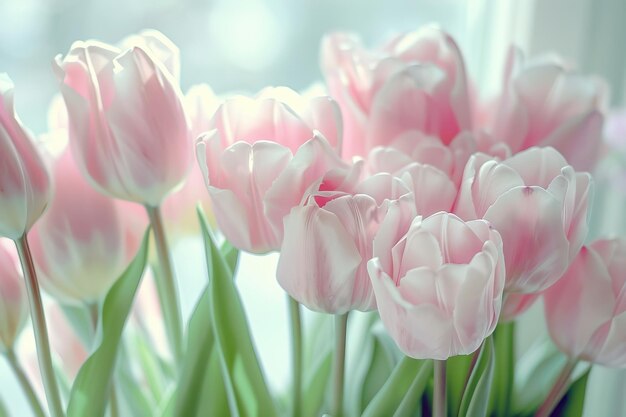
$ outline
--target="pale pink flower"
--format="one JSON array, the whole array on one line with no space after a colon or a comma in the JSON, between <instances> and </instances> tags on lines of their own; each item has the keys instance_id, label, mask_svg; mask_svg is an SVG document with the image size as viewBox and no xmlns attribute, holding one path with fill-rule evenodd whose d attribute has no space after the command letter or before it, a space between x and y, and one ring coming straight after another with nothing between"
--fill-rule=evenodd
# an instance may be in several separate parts
<instances>
[{"instance_id":1,"label":"pale pink flower","mask_svg":"<svg viewBox=\"0 0 626 417\"><path fill-rule=\"evenodd\" d=\"M22 277L17 253L13 244L7 239L0 239L0 354L12 348L25 322L28 315L28 301L26 295L26 291Z\"/></svg>"},{"instance_id":2,"label":"pale pink flower","mask_svg":"<svg viewBox=\"0 0 626 417\"><path fill-rule=\"evenodd\" d=\"M381 173L371 176L362 182L354 185L343 183L338 186L329 186L329 181L322 181L320 189L310 193L303 204L293 208L284 220L285 235L276 273L277 279L282 288L296 300L312 310L341 315L351 310L369 311L376 307L375 301L367 271L367 261L372 257L373 241L390 205L401 205L403 209L414 215L412 196L402 181L388 174Z\"/></svg>"},{"instance_id":3,"label":"pale pink flower","mask_svg":"<svg viewBox=\"0 0 626 417\"><path fill-rule=\"evenodd\" d=\"M322 67L331 96L337 100L342 110L345 131L342 157L349 158L355 155L365 156L374 146L387 146L401 134L412 130L440 138L442 144L447 145L463 130L471 130L472 126L468 82L461 53L454 41L447 33L433 27L427 27L422 29L396 37L378 50L366 50L357 37L342 33L331 34L323 40L321 50Z\"/></svg>"},{"instance_id":4,"label":"pale pink flower","mask_svg":"<svg viewBox=\"0 0 626 417\"><path fill-rule=\"evenodd\" d=\"M63 58L57 56L54 66L68 110L70 142L81 171L99 191L117 198L149 205L156 206L184 180L192 161L190 133L181 95L177 82L166 67L154 57L155 53L136 44L129 49L123 50L113 46L93 41L74 43L69 53ZM164 45L168 42L162 34L150 42L157 42L160 37Z\"/></svg>"},{"instance_id":5,"label":"pale pink flower","mask_svg":"<svg viewBox=\"0 0 626 417\"><path fill-rule=\"evenodd\" d=\"M413 358L426 358L444 360L452 356L473 353L496 327L500 313L504 280L504 261L500 236L485 220L465 222L453 214L440 212L425 218L418 216L412 222L404 216L390 213L381 226L379 234L374 241L374 258L367 264L380 316L386 329L402 351Z\"/></svg>"},{"instance_id":6,"label":"pale pink flower","mask_svg":"<svg viewBox=\"0 0 626 417\"><path fill-rule=\"evenodd\" d=\"M341 131L339 113L335 103L328 96L305 100L286 89L272 89L261 92L257 98L237 97L226 100L217 111L211 123L212 130L197 142L198 163L203 171L218 225L228 240L240 249L255 253L264 253L281 248L284 218L291 208L301 203L307 189L332 170L347 170L351 167L338 157ZM287 103L275 97L286 97Z\"/></svg>"},{"instance_id":7,"label":"pale pink flower","mask_svg":"<svg viewBox=\"0 0 626 417\"><path fill-rule=\"evenodd\" d=\"M525 62L519 49L511 48L506 64L501 95L494 102L488 126L495 140L504 143L515 153L534 146L551 146L558 150L576 170L591 170L595 165L602 149L603 112L607 101L607 88L599 79L583 76L570 70L567 65L555 57L542 57Z\"/></svg>"},{"instance_id":8,"label":"pale pink flower","mask_svg":"<svg viewBox=\"0 0 626 417\"><path fill-rule=\"evenodd\" d=\"M626 240L622 239L597 240L590 245L583 247L568 270L560 280L544 293L545 311L549 332L559 349L571 357L612 367L626 367L626 289Z\"/></svg>"},{"instance_id":9,"label":"pale pink flower","mask_svg":"<svg viewBox=\"0 0 626 417\"><path fill-rule=\"evenodd\" d=\"M588 215L592 182L590 174L576 172L554 148L530 148L501 162L480 154L473 155L467 165L454 211L462 218L468 220L482 218L489 221L502 236L507 274L506 288L508 292L532 293L546 289L560 278L582 245L588 231Z\"/></svg>"},{"instance_id":10,"label":"pale pink flower","mask_svg":"<svg viewBox=\"0 0 626 417\"><path fill-rule=\"evenodd\" d=\"M55 163L53 172L54 194L47 211L29 234L33 255L39 274L40 283L45 290L60 301L66 303L91 303L100 300L123 271L138 245L134 245L128 241L128 235L133 230L130 224L132 218L121 208L117 202L99 193L89 185L80 173L70 152L67 150Z\"/></svg>"},{"instance_id":11,"label":"pale pink flower","mask_svg":"<svg viewBox=\"0 0 626 417\"><path fill-rule=\"evenodd\" d=\"M48 172L40 154L33 141L33 137L22 125L14 110L13 93L14 87L12 82L6 74L0 74L0 226L0 235L15 240L27 233L44 211L50 196L50 180Z\"/></svg>"}]
</instances>

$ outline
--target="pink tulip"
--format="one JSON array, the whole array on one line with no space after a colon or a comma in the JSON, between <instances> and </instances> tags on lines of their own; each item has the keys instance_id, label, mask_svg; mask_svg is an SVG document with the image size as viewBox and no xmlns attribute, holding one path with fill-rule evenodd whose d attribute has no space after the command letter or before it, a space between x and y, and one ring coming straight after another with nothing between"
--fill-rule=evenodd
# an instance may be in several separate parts
<instances>
[{"instance_id":1,"label":"pink tulip","mask_svg":"<svg viewBox=\"0 0 626 417\"><path fill-rule=\"evenodd\" d=\"M579 75L569 70L565 64L553 57L545 57L524 63L521 51L511 48L506 65L501 96L496 99L490 125L494 138L507 144L513 153L535 146L552 146L564 155L569 164L578 170L590 170L594 167L602 147L603 111L607 97L607 88L600 80Z\"/></svg>"},{"instance_id":2,"label":"pink tulip","mask_svg":"<svg viewBox=\"0 0 626 417\"><path fill-rule=\"evenodd\" d=\"M377 174L354 186L328 187L310 194L304 204L293 208L284 221L285 235L277 270L278 282L288 294L311 310L341 315L351 310L369 311L376 307L371 285L367 272L367 262L372 256L372 244L390 205L399 205L414 216L412 196L400 180L388 174Z\"/></svg>"},{"instance_id":3,"label":"pink tulip","mask_svg":"<svg viewBox=\"0 0 626 417\"><path fill-rule=\"evenodd\" d=\"M458 186L462 177L464 168L470 156L477 151L474 135L468 132L460 133L450 144L446 145L437 137L429 136L417 131L408 131L401 134L391 143L387 147L377 146L371 150L367 159L369 171L373 173L384 172L395 174L407 166L415 162L432 166L443 172Z\"/></svg>"},{"instance_id":4,"label":"pink tulip","mask_svg":"<svg viewBox=\"0 0 626 417\"><path fill-rule=\"evenodd\" d=\"M61 302L68 303L93 303L103 297L111 286L123 271L132 252L138 248L136 243L132 249L127 247L130 243L127 235L131 230L127 211L123 214L117 202L102 195L92 188L81 176L70 152L66 151L55 163L54 172L54 194L48 210L29 235L33 256L39 272L42 287Z\"/></svg>"},{"instance_id":5,"label":"pink tulip","mask_svg":"<svg viewBox=\"0 0 626 417\"><path fill-rule=\"evenodd\" d=\"M322 67L330 93L341 106L345 126L343 157L349 158L355 155L365 156L374 146L387 146L401 134L412 130L440 138L443 144L448 145L461 131L471 129L471 111L465 69L461 54L452 37L432 26L423 29L397 37L377 51L367 51L356 37L340 33L327 36L322 43Z\"/></svg>"},{"instance_id":6,"label":"pink tulip","mask_svg":"<svg viewBox=\"0 0 626 417\"><path fill-rule=\"evenodd\" d=\"M19 262L16 250L10 241L4 239L0 239L0 353L12 348L26 320L28 313L28 302L26 296L26 291L20 271Z\"/></svg>"},{"instance_id":7,"label":"pink tulip","mask_svg":"<svg viewBox=\"0 0 626 417\"><path fill-rule=\"evenodd\" d=\"M0 236L7 237L14 240L24 236L45 210L50 195L50 181L48 172L30 134L22 125L14 110L13 97L13 83L6 74L0 74Z\"/></svg>"},{"instance_id":8,"label":"pink tulip","mask_svg":"<svg viewBox=\"0 0 626 417\"><path fill-rule=\"evenodd\" d=\"M197 154L200 167L203 171L218 225L228 240L240 249L255 253L264 253L279 249L282 242L283 218L292 208L300 203L307 189L332 170L347 171L350 167L339 158L337 150L340 146L340 119L335 103L328 98L322 97L306 101L295 100L294 93L285 94L285 89L262 92L256 99L237 97L227 100L217 111L211 123L212 130L197 143ZM277 98L271 98L272 93L287 98L292 107ZM315 134L314 129L320 130L321 134Z\"/></svg>"},{"instance_id":9,"label":"pink tulip","mask_svg":"<svg viewBox=\"0 0 626 417\"><path fill-rule=\"evenodd\" d=\"M183 181L189 169L192 158L189 128L179 88L176 81L165 66L153 57L154 53L137 45L125 50L93 41L74 43L67 56L56 58L55 67L69 114L69 133L71 146L81 171L98 190L111 196L152 206L156 206Z\"/></svg>"},{"instance_id":10,"label":"pink tulip","mask_svg":"<svg viewBox=\"0 0 626 417\"><path fill-rule=\"evenodd\" d=\"M549 287L560 278L582 245L588 230L588 216L591 187L591 176L587 173L577 173L555 149L549 148L531 148L501 162L479 154L472 157L467 165L456 205L455 212L462 218L468 220L482 218L489 221L502 236L506 266L506 288L507 292L532 293L539 292Z\"/></svg>"},{"instance_id":11,"label":"pink tulip","mask_svg":"<svg viewBox=\"0 0 626 417\"><path fill-rule=\"evenodd\" d=\"M550 335L560 349L571 357L612 367L626 367L626 346L624 342L626 335L626 272L626 240L622 239L597 240L589 246L583 247L568 270L558 282L547 290L544 296L546 316Z\"/></svg>"},{"instance_id":12,"label":"pink tulip","mask_svg":"<svg viewBox=\"0 0 626 417\"><path fill-rule=\"evenodd\" d=\"M541 291L537 293L532 293L528 294L522 293L508 293L503 301L503 303L500 321L505 322L513 320L520 315L529 309L542 294Z\"/></svg>"},{"instance_id":13,"label":"pink tulip","mask_svg":"<svg viewBox=\"0 0 626 417\"><path fill-rule=\"evenodd\" d=\"M367 265L382 322L391 336L405 354L414 358L426 358L444 360L452 356L472 353L478 348L484 339L492 333L496 326L500 312L504 282L504 262L500 235L484 220L465 222L453 214L440 212L426 218L416 217L413 221L390 213L381 226L379 234L374 241L374 257Z\"/></svg>"}]
</instances>

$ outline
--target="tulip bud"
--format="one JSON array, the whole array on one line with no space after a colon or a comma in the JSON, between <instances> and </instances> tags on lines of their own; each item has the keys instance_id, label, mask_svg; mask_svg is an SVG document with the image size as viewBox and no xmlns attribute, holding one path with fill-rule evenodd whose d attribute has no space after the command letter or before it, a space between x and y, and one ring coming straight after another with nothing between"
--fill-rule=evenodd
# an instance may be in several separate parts
<instances>
[{"instance_id":1,"label":"tulip bud","mask_svg":"<svg viewBox=\"0 0 626 417\"><path fill-rule=\"evenodd\" d=\"M586 77L571 71L565 63L555 57L543 57L524 62L523 56L519 50L511 47L505 68L503 88L500 96L496 100L491 112L492 118L488 123L495 139L506 143L513 153L535 146L551 146L558 150L576 170L591 170L597 161L602 147L603 112L607 99L607 88L601 80L591 77Z\"/></svg>"},{"instance_id":2,"label":"tulip bud","mask_svg":"<svg viewBox=\"0 0 626 417\"><path fill-rule=\"evenodd\" d=\"M121 214L117 202L100 194L89 185L80 174L70 152L66 151L56 162L54 168L54 178L55 192L48 211L29 235L33 257L40 273L40 281L43 288L60 301L66 303L90 303L102 298L122 272L131 255L127 249L128 217Z\"/></svg>"},{"instance_id":3,"label":"tulip bud","mask_svg":"<svg viewBox=\"0 0 626 417\"><path fill-rule=\"evenodd\" d=\"M294 97L295 92L287 93L285 89L272 89L260 93L257 98L235 97L225 101L216 112L211 123L213 130L199 140L197 146L197 157L205 179L218 225L228 240L237 248L255 253L263 253L280 249L283 235L283 218L292 208L300 203L308 188L332 170L349 170L349 165L339 159L337 151L340 145L338 111L334 102L325 96L309 100ZM320 133L315 132L316 128L325 129Z\"/></svg>"},{"instance_id":4,"label":"tulip bud","mask_svg":"<svg viewBox=\"0 0 626 417\"><path fill-rule=\"evenodd\" d=\"M388 174L377 174L346 191L344 186L329 188L327 183L324 189L311 193L304 204L293 208L284 220L285 236L277 268L276 276L279 283L291 297L312 310L335 314L343 314L351 310L367 311L374 309L376 305L367 271L367 262L372 256L372 243L391 204L397 204L414 215L414 203L408 188L398 179Z\"/></svg>"},{"instance_id":5,"label":"tulip bud","mask_svg":"<svg viewBox=\"0 0 626 417\"><path fill-rule=\"evenodd\" d=\"M189 126L184 110L181 93L176 81L169 72L148 50L136 45L126 50L93 41L74 43L68 55L56 58L55 69L60 82L69 117L69 133L72 150L81 171L98 190L110 196L152 206L156 206L183 181L189 169L192 158Z\"/></svg>"},{"instance_id":6,"label":"tulip bud","mask_svg":"<svg viewBox=\"0 0 626 417\"><path fill-rule=\"evenodd\" d=\"M19 261L15 250L7 239L0 239L0 353L12 348L20 331L26 320L28 308L26 293L19 267Z\"/></svg>"},{"instance_id":7,"label":"tulip bud","mask_svg":"<svg viewBox=\"0 0 626 417\"><path fill-rule=\"evenodd\" d=\"M29 231L32 226L45 210L50 195L50 179L45 165L34 144L31 135L22 125L14 110L13 95L14 84L6 74L0 74L0 236L7 237L14 240L19 238Z\"/></svg>"},{"instance_id":8,"label":"tulip bud","mask_svg":"<svg viewBox=\"0 0 626 417\"><path fill-rule=\"evenodd\" d=\"M474 155L467 164L456 204L455 211L460 217L467 220L481 218L489 221L502 237L506 264L507 278L506 288L508 292L527 293L539 292L549 287L560 278L582 245L588 230L588 209L592 183L589 173L577 173L554 148L531 148L499 163L481 154Z\"/></svg>"},{"instance_id":9,"label":"tulip bud","mask_svg":"<svg viewBox=\"0 0 626 417\"><path fill-rule=\"evenodd\" d=\"M613 239L611 240L599 240L581 249L569 269L559 281L545 292L544 297L545 312L550 334L558 347L570 357L612 367L626 367L626 348L624 342L626 336L626 239Z\"/></svg>"},{"instance_id":10,"label":"tulip bud","mask_svg":"<svg viewBox=\"0 0 626 417\"><path fill-rule=\"evenodd\" d=\"M417 131L440 138L443 144L448 145L460 132L472 129L468 83L461 53L451 36L434 27L427 27L416 31L400 35L376 50L367 50L356 37L341 33L332 34L324 38L321 49L322 70L325 76L330 94L337 100L341 108L345 127L343 157L348 158L357 155L364 157L376 146L388 146L399 136L409 131Z\"/></svg>"},{"instance_id":11,"label":"tulip bud","mask_svg":"<svg viewBox=\"0 0 626 417\"><path fill-rule=\"evenodd\" d=\"M399 222L392 217L393 222L381 224L380 235L374 241L374 257L367 265L382 322L387 330L403 352L411 357L444 360L452 356L473 353L495 329L500 312L504 285L504 260L500 236L486 221L480 220L465 222L453 214L441 212L425 218L418 215L408 227L406 219ZM408 230L405 235L401 235L401 230Z\"/></svg>"}]
</instances>

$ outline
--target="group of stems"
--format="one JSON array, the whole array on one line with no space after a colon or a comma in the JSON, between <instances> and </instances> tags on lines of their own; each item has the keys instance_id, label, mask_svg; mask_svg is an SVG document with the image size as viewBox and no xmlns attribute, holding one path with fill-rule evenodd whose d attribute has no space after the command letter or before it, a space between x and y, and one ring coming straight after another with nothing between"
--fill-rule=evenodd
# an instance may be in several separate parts
<instances>
[{"instance_id":1,"label":"group of stems","mask_svg":"<svg viewBox=\"0 0 626 417\"><path fill-rule=\"evenodd\" d=\"M51 417L64 417L64 411L57 380L55 376L46 321L38 278L26 234L15 240L23 272L29 303L31 320L34 334L40 371L49 411ZM167 241L160 208L156 207L146 206L153 232L160 264L158 284L159 295L169 340L173 356L177 362L183 357L183 340L182 321L173 266ZM46 416L26 375L21 367L13 350L9 349L6 353L7 359L25 393L36 417ZM112 392L111 400L112 412L116 413L116 393Z\"/></svg>"}]
</instances>

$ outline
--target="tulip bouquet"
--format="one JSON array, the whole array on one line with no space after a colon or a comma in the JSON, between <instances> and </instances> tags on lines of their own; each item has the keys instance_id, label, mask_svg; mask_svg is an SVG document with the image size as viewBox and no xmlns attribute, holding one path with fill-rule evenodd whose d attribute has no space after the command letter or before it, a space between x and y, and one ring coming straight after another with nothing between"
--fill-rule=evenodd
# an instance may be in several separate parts
<instances>
[{"instance_id":1,"label":"tulip bouquet","mask_svg":"<svg viewBox=\"0 0 626 417\"><path fill-rule=\"evenodd\" d=\"M324 37L320 53L325 85L301 94L284 87L267 88L253 96L217 97L206 84L181 93L178 49L163 34L148 30L113 45L93 41L77 42L53 63L62 96L51 106L50 131L37 141L14 114L12 81L0 75L0 235L7 239L0 246L0 351L7 359L37 416L320 416L581 416L590 366L626 367L626 239L601 239L587 244L593 183L590 173L603 155L602 134L606 91L601 81L578 74L555 56L525 61L518 49L510 49L499 94L485 99L468 77L460 50L449 34L428 26L394 38L376 49L368 49L353 35L338 33ZM287 393L270 389L256 352L236 280L239 250L255 254L280 253L275 278L287 295L291 331L292 379ZM182 321L179 289L183 281L173 266L171 251L180 235L200 235L205 246L207 281L187 324ZM515 352L518 316L541 299L551 340L538 343L522 356ZM39 361L29 377L15 343L29 312ZM42 301L41 288L60 311L53 313Z\"/></svg>"}]
</instances>

